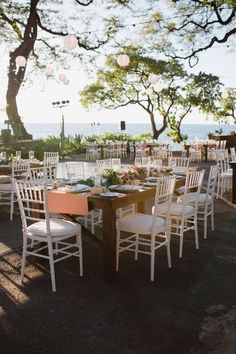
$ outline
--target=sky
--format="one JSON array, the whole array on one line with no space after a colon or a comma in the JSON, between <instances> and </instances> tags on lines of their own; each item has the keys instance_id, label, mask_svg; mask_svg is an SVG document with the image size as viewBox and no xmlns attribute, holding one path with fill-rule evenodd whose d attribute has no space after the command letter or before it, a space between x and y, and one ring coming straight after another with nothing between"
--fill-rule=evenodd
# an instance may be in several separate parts
<instances>
[{"instance_id":1,"label":"sky","mask_svg":"<svg viewBox=\"0 0 236 354\"><path fill-rule=\"evenodd\" d=\"M129 123L149 123L149 117L141 108L134 106L126 107L115 110L105 110L101 111L93 110L87 111L80 105L78 92L88 83L88 78L85 72L82 71L80 62L74 60L70 70L66 72L59 68L55 69L55 74L56 80L46 78L44 74L34 80L33 85L27 85L21 89L18 98L18 106L23 122L38 123L59 123L61 114L60 109L54 107L51 102L69 99L70 103L67 107L63 108L63 112L66 122L74 122L89 123L93 122L100 123L119 123L122 119ZM214 48L208 50L200 55L200 59L199 63L191 72L205 71L219 76L222 83L227 87L236 87L236 52L228 49L226 45L221 46L219 45ZM8 61L8 55L1 45L0 47L1 62L0 71L1 89L0 104L0 108L6 107L5 96L7 84L7 77L6 77ZM213 123L212 119L207 121L205 117L193 111L192 117L185 119L185 124L206 124ZM62 84L58 79L59 73L65 72L70 81L69 85ZM0 126L3 122L7 118L4 112L0 111Z\"/></svg>"}]
</instances>

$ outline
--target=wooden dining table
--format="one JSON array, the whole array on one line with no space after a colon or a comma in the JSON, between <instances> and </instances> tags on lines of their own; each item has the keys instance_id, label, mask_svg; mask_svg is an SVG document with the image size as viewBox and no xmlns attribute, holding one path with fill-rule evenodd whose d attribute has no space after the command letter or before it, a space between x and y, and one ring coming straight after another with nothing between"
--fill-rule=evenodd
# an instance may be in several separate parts
<instances>
[{"instance_id":1,"label":"wooden dining table","mask_svg":"<svg viewBox=\"0 0 236 354\"><path fill-rule=\"evenodd\" d=\"M103 214L102 231L102 239L101 244L103 251L103 277L105 281L114 281L116 278L116 231L117 209L127 206L131 204L137 204L137 208L138 212L145 213L146 205L147 201L154 198L156 191L155 186L153 187L140 186L141 189L130 192L126 192L122 191L120 196L112 197L103 197L100 195L89 195L88 198L89 208L95 208L102 209ZM185 177L176 180L175 190L185 184Z\"/></svg>"},{"instance_id":2,"label":"wooden dining table","mask_svg":"<svg viewBox=\"0 0 236 354\"><path fill-rule=\"evenodd\" d=\"M0 175L11 175L12 171L12 165L10 164L6 165L0 165ZM43 161L37 161L39 162L34 162L30 164L30 167L35 168L44 166L43 165Z\"/></svg>"}]
</instances>

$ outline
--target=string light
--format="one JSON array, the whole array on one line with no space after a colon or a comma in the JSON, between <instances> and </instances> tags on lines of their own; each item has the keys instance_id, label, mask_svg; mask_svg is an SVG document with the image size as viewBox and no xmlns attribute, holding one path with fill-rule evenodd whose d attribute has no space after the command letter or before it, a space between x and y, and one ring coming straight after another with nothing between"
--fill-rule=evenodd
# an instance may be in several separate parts
<instances>
[{"instance_id":1,"label":"string light","mask_svg":"<svg viewBox=\"0 0 236 354\"><path fill-rule=\"evenodd\" d=\"M15 62L18 66L23 67L27 66L26 65L26 58L23 56L17 56L15 60Z\"/></svg>"}]
</instances>

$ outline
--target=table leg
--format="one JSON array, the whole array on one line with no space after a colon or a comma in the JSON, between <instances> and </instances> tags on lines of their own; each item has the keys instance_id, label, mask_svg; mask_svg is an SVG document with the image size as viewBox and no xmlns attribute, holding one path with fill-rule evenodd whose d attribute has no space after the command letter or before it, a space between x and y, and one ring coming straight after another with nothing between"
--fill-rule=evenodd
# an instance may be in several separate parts
<instances>
[{"instance_id":1,"label":"table leg","mask_svg":"<svg viewBox=\"0 0 236 354\"><path fill-rule=\"evenodd\" d=\"M103 146L99 147L101 148L101 160L105 159L104 158L104 151Z\"/></svg>"},{"instance_id":2,"label":"table leg","mask_svg":"<svg viewBox=\"0 0 236 354\"><path fill-rule=\"evenodd\" d=\"M208 162L208 146L203 147L205 148L205 162Z\"/></svg>"},{"instance_id":3,"label":"table leg","mask_svg":"<svg viewBox=\"0 0 236 354\"><path fill-rule=\"evenodd\" d=\"M235 165L231 165L233 171L232 180L232 203L235 204L236 204L236 167Z\"/></svg>"},{"instance_id":4,"label":"table leg","mask_svg":"<svg viewBox=\"0 0 236 354\"><path fill-rule=\"evenodd\" d=\"M153 147L149 146L149 156L152 156L152 148Z\"/></svg>"},{"instance_id":5,"label":"table leg","mask_svg":"<svg viewBox=\"0 0 236 354\"><path fill-rule=\"evenodd\" d=\"M116 210L110 209L112 210L103 210L103 272L104 280L109 281L114 281L116 277L116 272L115 267L116 269Z\"/></svg>"}]
</instances>

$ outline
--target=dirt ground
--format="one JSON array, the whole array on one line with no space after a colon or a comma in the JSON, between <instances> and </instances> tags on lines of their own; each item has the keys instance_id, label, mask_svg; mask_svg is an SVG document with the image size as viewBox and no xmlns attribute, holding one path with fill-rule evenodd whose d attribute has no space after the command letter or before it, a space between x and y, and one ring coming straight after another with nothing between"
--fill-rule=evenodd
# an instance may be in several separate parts
<instances>
[{"instance_id":1,"label":"dirt ground","mask_svg":"<svg viewBox=\"0 0 236 354\"><path fill-rule=\"evenodd\" d=\"M216 202L215 221L215 232L208 230L208 239L203 241L203 227L199 226L200 250L195 250L192 232L185 236L184 242L183 259L178 258L179 239L173 237L171 243L172 269L168 269L165 250L161 248L157 254L156 277L154 284L149 282L149 256L142 255L137 262L133 260L133 255L122 253L120 261L120 270L114 283L103 282L102 273L102 250L83 234L84 266L84 276L80 278L78 260L69 259L56 265L57 292L52 294L49 269L47 261L30 258L26 270L26 282L22 285L19 278L21 254L21 224L19 216L14 217L13 223L9 221L9 214L0 211L0 241L7 246L0 257L0 354L157 354L204 354L208 353L223 354L236 354L236 284L235 280L236 268L236 211L219 200Z\"/></svg>"}]
</instances>

